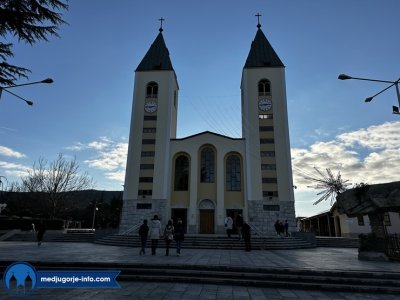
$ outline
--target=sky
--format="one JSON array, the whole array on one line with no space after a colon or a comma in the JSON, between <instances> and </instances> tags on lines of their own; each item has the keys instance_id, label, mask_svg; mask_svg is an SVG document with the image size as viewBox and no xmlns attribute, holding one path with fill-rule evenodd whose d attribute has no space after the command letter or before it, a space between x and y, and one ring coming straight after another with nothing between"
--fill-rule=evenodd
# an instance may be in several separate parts
<instances>
[{"instance_id":1,"label":"sky","mask_svg":"<svg viewBox=\"0 0 400 300\"><path fill-rule=\"evenodd\" d=\"M52 85L42 84L13 88L13 92L34 102L33 107L4 92L0 100L0 176L5 176L8 182L18 181L40 157L53 162L61 152L69 159L76 157L82 172L87 172L93 179L97 190L122 190L124 178L132 102L134 71L158 34L160 16L164 18L163 34L179 84L178 137L184 137L207 130L233 137L241 137L240 92L241 73L257 29L257 11L261 14L261 28L285 66L288 114L295 194L296 216L308 216L330 209L330 200L314 206L319 190L308 187L313 184L304 178L304 174L317 174L314 167L324 172L328 168L350 182L373 184L400 180L398 169L400 158L400 115L392 115L392 105L399 105L394 87L379 95L371 103L365 103L364 99L375 94L388 85L383 83L354 80L341 81L336 78L342 73L357 77L395 81L400 77L399 66L400 41L398 37L400 2L396 0L340 0L332 1L310 0L218 0L189 1L69 0L69 11L64 12L63 18L69 24L60 26L59 37L50 37L48 42L40 42L32 46L10 38L14 45L14 58L8 62L33 70L28 81L36 81L51 77L54 81Z\"/></svg>"}]
</instances>

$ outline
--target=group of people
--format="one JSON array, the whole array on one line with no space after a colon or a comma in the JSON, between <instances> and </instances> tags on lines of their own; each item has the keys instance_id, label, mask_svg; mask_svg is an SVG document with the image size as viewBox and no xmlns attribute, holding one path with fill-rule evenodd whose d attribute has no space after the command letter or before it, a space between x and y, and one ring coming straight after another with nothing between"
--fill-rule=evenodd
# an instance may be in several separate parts
<instances>
[{"instance_id":1,"label":"group of people","mask_svg":"<svg viewBox=\"0 0 400 300\"><path fill-rule=\"evenodd\" d=\"M276 220L275 225L274 223L275 230L278 236L282 237L286 236L286 237L290 236L289 232L288 231L288 222L286 219L284 223L281 222L283 221Z\"/></svg>"},{"instance_id":2,"label":"group of people","mask_svg":"<svg viewBox=\"0 0 400 300\"><path fill-rule=\"evenodd\" d=\"M147 241L149 237L151 240L151 247L152 255L156 255L156 250L158 246L158 241L160 238L164 238L166 243L166 251L165 255L168 256L171 243L174 239L176 243L176 252L177 256L180 256L182 243L184 239L184 227L181 219L179 218L175 227L170 219L162 232L162 228L161 223L157 215L154 216L149 225L148 224L148 220L144 220L142 224L139 229L139 235L141 239L141 246L140 255L144 255Z\"/></svg>"},{"instance_id":3,"label":"group of people","mask_svg":"<svg viewBox=\"0 0 400 300\"><path fill-rule=\"evenodd\" d=\"M235 226L238 236L239 241L243 238L245 243L245 248L246 252L251 251L251 228L249 224L245 222L241 214L238 214L235 219L235 222L232 217L228 215L225 220L225 225L228 238L231 238L233 231L234 226Z\"/></svg>"}]
</instances>

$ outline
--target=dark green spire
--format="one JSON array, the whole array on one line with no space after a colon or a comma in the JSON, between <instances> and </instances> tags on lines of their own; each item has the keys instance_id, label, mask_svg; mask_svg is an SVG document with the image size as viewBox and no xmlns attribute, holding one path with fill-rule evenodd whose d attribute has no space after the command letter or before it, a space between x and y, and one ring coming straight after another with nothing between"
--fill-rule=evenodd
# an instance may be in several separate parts
<instances>
[{"instance_id":1,"label":"dark green spire","mask_svg":"<svg viewBox=\"0 0 400 300\"><path fill-rule=\"evenodd\" d=\"M255 37L251 45L251 48L245 64L244 68L271 67L284 67L282 62L265 36L261 29L260 30L261 25L257 25L258 29Z\"/></svg>"},{"instance_id":2,"label":"dark green spire","mask_svg":"<svg viewBox=\"0 0 400 300\"><path fill-rule=\"evenodd\" d=\"M164 40L162 33L162 28L160 28L160 32L137 68L136 71L143 71L164 70L173 71L173 67L169 56L169 52Z\"/></svg>"}]
</instances>

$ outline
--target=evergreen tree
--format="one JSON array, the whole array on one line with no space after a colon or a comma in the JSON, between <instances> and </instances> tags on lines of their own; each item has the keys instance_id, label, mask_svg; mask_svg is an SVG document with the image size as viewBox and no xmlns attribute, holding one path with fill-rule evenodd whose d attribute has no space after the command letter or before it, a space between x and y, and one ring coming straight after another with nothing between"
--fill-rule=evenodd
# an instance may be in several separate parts
<instances>
[{"instance_id":1,"label":"evergreen tree","mask_svg":"<svg viewBox=\"0 0 400 300\"><path fill-rule=\"evenodd\" d=\"M59 25L67 23L62 19L62 15L59 11L68 9L67 3L57 0L0 0L0 37L4 40L0 42L0 85L6 86L15 84L16 80L20 78L28 78L27 74L31 72L29 69L13 65L8 63L7 59L13 56L12 43L7 42L7 38L11 35L17 37L19 41L23 41L31 45L39 41L48 41L48 35L59 36L57 32Z\"/></svg>"}]
</instances>

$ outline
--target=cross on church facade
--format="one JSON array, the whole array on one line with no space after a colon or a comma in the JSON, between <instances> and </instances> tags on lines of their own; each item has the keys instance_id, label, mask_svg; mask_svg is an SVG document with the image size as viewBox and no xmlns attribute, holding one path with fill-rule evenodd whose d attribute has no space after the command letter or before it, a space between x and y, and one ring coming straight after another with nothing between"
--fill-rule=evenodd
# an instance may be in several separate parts
<instances>
[{"instance_id":1,"label":"cross on church facade","mask_svg":"<svg viewBox=\"0 0 400 300\"><path fill-rule=\"evenodd\" d=\"M163 21L164 21L166 20L162 17L159 19L158 19L160 22L160 27L159 31L162 32L163 30L162 25Z\"/></svg>"},{"instance_id":2,"label":"cross on church facade","mask_svg":"<svg viewBox=\"0 0 400 300\"><path fill-rule=\"evenodd\" d=\"M258 21L257 29L258 28L262 27L261 26L260 21L260 17L263 16L259 13L258 12L255 16L257 17Z\"/></svg>"}]
</instances>

